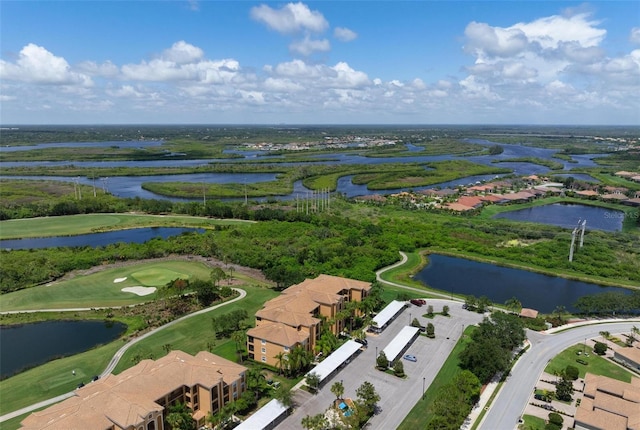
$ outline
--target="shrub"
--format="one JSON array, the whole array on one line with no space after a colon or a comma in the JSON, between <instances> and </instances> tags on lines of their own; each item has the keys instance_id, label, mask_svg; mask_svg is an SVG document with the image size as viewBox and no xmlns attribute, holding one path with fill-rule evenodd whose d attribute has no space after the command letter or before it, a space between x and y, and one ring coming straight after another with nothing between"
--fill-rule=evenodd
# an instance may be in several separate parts
<instances>
[{"instance_id":1,"label":"shrub","mask_svg":"<svg viewBox=\"0 0 640 430\"><path fill-rule=\"evenodd\" d=\"M604 355L606 352L608 348L608 347L605 343L601 342L596 342L594 346L594 352L599 355Z\"/></svg>"},{"instance_id":2,"label":"shrub","mask_svg":"<svg viewBox=\"0 0 640 430\"><path fill-rule=\"evenodd\" d=\"M577 380L579 376L579 370L576 366L568 365L565 369L564 374L567 378L568 379L573 380Z\"/></svg>"}]
</instances>

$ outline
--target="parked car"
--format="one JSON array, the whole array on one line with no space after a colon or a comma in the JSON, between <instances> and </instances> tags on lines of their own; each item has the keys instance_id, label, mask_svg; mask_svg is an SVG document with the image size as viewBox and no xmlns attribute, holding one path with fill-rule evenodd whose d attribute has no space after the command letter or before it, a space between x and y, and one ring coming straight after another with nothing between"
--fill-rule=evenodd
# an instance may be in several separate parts
<instances>
[{"instance_id":1,"label":"parked car","mask_svg":"<svg viewBox=\"0 0 640 430\"><path fill-rule=\"evenodd\" d=\"M405 354L403 358L406 360L413 362L417 362L417 358L413 355L409 354Z\"/></svg>"},{"instance_id":2,"label":"parked car","mask_svg":"<svg viewBox=\"0 0 640 430\"><path fill-rule=\"evenodd\" d=\"M365 346L368 346L368 341L365 339L361 339L355 338L354 340L358 343L359 343Z\"/></svg>"},{"instance_id":3,"label":"parked car","mask_svg":"<svg viewBox=\"0 0 640 430\"><path fill-rule=\"evenodd\" d=\"M421 306L426 305L426 300L422 299L412 299L411 298L410 303L417 306Z\"/></svg>"}]
</instances>

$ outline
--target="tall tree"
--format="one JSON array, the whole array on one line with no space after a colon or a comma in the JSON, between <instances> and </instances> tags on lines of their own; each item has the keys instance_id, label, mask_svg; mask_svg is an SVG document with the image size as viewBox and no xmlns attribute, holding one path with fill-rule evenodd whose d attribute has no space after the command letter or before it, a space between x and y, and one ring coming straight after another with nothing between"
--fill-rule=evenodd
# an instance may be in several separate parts
<instances>
[{"instance_id":1,"label":"tall tree","mask_svg":"<svg viewBox=\"0 0 640 430\"><path fill-rule=\"evenodd\" d=\"M342 382L343 381L338 381L334 383L333 383L330 389L330 390L336 397L336 399L341 399L344 393L344 386Z\"/></svg>"}]
</instances>

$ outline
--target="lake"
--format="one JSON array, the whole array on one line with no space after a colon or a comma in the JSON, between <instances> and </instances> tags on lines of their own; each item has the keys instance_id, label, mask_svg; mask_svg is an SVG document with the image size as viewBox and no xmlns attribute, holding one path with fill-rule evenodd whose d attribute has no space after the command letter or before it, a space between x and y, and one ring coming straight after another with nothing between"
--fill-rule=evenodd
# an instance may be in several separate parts
<instances>
[{"instance_id":1,"label":"lake","mask_svg":"<svg viewBox=\"0 0 640 430\"><path fill-rule=\"evenodd\" d=\"M563 227L572 229L577 226L579 220L586 220L586 230L621 231L624 217L624 212L600 207L578 204L556 203L552 204L532 207L513 211L496 214L493 218L502 218L517 221L533 222Z\"/></svg>"},{"instance_id":2,"label":"lake","mask_svg":"<svg viewBox=\"0 0 640 430\"><path fill-rule=\"evenodd\" d=\"M88 350L98 345L105 344L118 338L127 329L125 325L117 322L105 321L49 321L13 326L0 326L0 377L4 378L35 366L41 365L55 358L77 354ZM87 381L94 375L87 375Z\"/></svg>"},{"instance_id":3,"label":"lake","mask_svg":"<svg viewBox=\"0 0 640 430\"><path fill-rule=\"evenodd\" d=\"M27 249L61 247L75 247L88 246L93 247L104 246L119 242L128 243L143 243L157 237L165 239L169 237L188 232L196 232L201 233L205 231L202 229L179 227L146 227L144 228L139 228L97 233L84 234L72 236L59 236L39 238L29 238L6 240L0 240L0 249Z\"/></svg>"},{"instance_id":4,"label":"lake","mask_svg":"<svg viewBox=\"0 0 640 430\"><path fill-rule=\"evenodd\" d=\"M630 293L628 289L613 287L605 287L594 284L541 274L518 269L510 268L454 257L433 254L429 255L429 264L413 277L433 288L448 292L464 295L472 295L476 297L486 296L494 303L503 304L510 298L515 297L521 302L523 307L535 309L543 313L551 313L558 306L564 306L570 312L575 310L574 303L582 296L611 291Z\"/></svg>"}]
</instances>

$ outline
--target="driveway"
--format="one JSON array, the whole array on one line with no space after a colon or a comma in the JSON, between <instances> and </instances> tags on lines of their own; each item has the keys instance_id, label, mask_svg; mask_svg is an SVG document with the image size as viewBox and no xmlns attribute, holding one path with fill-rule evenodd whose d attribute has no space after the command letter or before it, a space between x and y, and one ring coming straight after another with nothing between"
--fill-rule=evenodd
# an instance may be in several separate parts
<instances>
[{"instance_id":1,"label":"driveway","mask_svg":"<svg viewBox=\"0 0 640 430\"><path fill-rule=\"evenodd\" d=\"M314 395L296 397L300 402L290 416L280 424L278 428L301 429L301 421L305 416L323 413L336 398L330 391L331 385L337 381L342 381L345 388L344 398L356 398L356 389L365 381L371 382L382 399L378 402L381 412L370 420L369 429L386 429L397 428L423 394L423 389L428 388L462 334L464 327L481 322L483 315L462 310L460 302L443 299L427 299L427 305L432 305L436 313L441 312L443 304L449 306L451 315L447 317L438 315L431 319L421 317L426 311L426 306L419 307L411 306L403 311L380 335L367 335L368 347L336 374L326 381L320 391ZM375 369L376 354L383 350L387 345L413 318L417 318L423 326L432 321L435 327L435 340L420 335L405 353L417 356L417 362L403 361L406 378L402 379Z\"/></svg>"}]
</instances>

